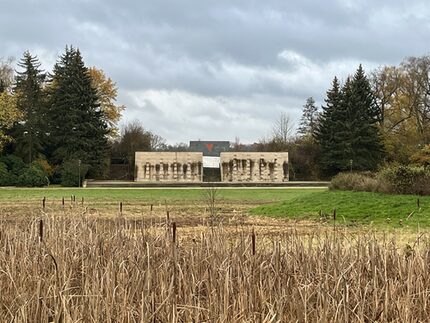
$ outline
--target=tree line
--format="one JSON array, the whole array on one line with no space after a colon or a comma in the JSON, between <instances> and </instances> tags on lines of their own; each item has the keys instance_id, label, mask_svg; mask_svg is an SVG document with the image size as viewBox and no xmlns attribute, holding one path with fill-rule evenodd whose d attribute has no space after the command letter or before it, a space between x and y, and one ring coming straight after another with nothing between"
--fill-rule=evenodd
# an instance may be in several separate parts
<instances>
[{"instance_id":1,"label":"tree line","mask_svg":"<svg viewBox=\"0 0 430 323\"><path fill-rule=\"evenodd\" d=\"M89 178L109 178L110 163L127 165L128 176L134 176L134 155L136 151L166 150L171 151L186 150L186 144L167 145L164 138L144 128L141 122L136 120L126 123L120 130L119 123L125 107L116 103L118 89L115 84L102 70L95 67L86 67L80 50L71 46L66 48L63 54L59 56L51 72L47 72L41 69L41 63L36 56L27 51L19 61L15 72L12 59L0 59L0 186L7 185L40 186L50 183L60 183L67 186L77 186L85 176Z\"/></svg>"},{"instance_id":2,"label":"tree line","mask_svg":"<svg viewBox=\"0 0 430 323\"><path fill-rule=\"evenodd\" d=\"M40 68L41 64L37 57L28 52L24 53L22 59L17 63L18 70L15 74L10 60L0 62L0 171L3 184L21 183L30 185L45 183L51 179L74 185L79 179L75 168L79 167L82 176L98 177L105 173L109 163L111 141L118 136L118 125L124 106L116 104L117 89L115 83L104 75L103 71L94 67L86 67L79 49L72 47L66 47L65 52L58 58L51 73L47 73Z\"/></svg>"},{"instance_id":3,"label":"tree line","mask_svg":"<svg viewBox=\"0 0 430 323\"><path fill-rule=\"evenodd\" d=\"M107 176L110 162L128 164L130 174L134 168L134 152L140 150L187 151L189 146L182 143L168 146L162 137L144 128L141 122L131 121L119 130L118 123L125 107L116 103L117 85L99 69L85 65L79 49L67 46L64 52L58 59L50 73L43 71L37 57L26 51L18 64L16 73L12 65L12 60L0 60L0 185L23 183L31 185L42 184L48 181L61 182L66 185L74 185L81 180L76 174L93 178ZM384 164L396 163L403 164L417 163L426 165L430 164L430 56L406 58L399 66L383 66L367 75L360 64L355 73L342 82L335 76L322 107L317 107L314 99L309 97L303 107L303 113L296 132L289 114L283 113L274 124L272 135L251 145L243 145L238 138L232 145L232 150L277 151L289 151L291 178L304 180L329 178L342 171L372 171Z\"/></svg>"},{"instance_id":4,"label":"tree line","mask_svg":"<svg viewBox=\"0 0 430 323\"><path fill-rule=\"evenodd\" d=\"M309 97L303 107L303 112L296 132L294 133L292 120L286 113L280 116L275 124L272 136L268 139L263 139L252 146L253 150L280 151L290 151L290 164L291 178L307 180L329 178L343 171L374 171L386 165L411 165L426 166L430 165L430 56L405 58L398 66L383 66L367 74L360 65L354 74L347 77L343 83L335 76L327 93L322 107L317 107L314 99ZM251 149L243 146L237 149Z\"/></svg>"}]
</instances>

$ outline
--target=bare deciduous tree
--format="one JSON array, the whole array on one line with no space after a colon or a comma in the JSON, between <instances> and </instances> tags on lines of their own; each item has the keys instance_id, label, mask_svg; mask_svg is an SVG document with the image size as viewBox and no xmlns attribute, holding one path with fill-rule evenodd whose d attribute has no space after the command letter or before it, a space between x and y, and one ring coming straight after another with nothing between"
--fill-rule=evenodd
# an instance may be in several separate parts
<instances>
[{"instance_id":1,"label":"bare deciduous tree","mask_svg":"<svg viewBox=\"0 0 430 323\"><path fill-rule=\"evenodd\" d=\"M14 71L12 64L14 60L13 58L4 59L0 57L0 93L8 89L11 85L13 81Z\"/></svg>"},{"instance_id":2,"label":"bare deciduous tree","mask_svg":"<svg viewBox=\"0 0 430 323\"><path fill-rule=\"evenodd\" d=\"M138 120L134 120L126 124L123 127L120 138L114 143L113 148L113 155L116 155L116 157L120 157L127 158L130 163L134 163L134 156L136 151L152 151L161 148L165 145L165 139L160 136L149 131L145 129L142 123Z\"/></svg>"},{"instance_id":3,"label":"bare deciduous tree","mask_svg":"<svg viewBox=\"0 0 430 323\"><path fill-rule=\"evenodd\" d=\"M291 118L286 112L280 114L280 115L273 126L272 133L273 131L273 136L272 140L276 141L285 145L292 136L294 125Z\"/></svg>"},{"instance_id":4,"label":"bare deciduous tree","mask_svg":"<svg viewBox=\"0 0 430 323\"><path fill-rule=\"evenodd\" d=\"M163 150L166 145L166 140L162 137L159 135L152 133L150 133L150 148L152 151L157 150Z\"/></svg>"}]
</instances>

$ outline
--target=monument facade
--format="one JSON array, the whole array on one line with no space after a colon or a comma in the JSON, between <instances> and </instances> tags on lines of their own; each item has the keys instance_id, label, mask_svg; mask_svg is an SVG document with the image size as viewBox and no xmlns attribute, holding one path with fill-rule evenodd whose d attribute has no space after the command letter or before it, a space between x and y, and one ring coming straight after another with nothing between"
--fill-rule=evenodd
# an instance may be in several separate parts
<instances>
[{"instance_id":1,"label":"monument facade","mask_svg":"<svg viewBox=\"0 0 430 323\"><path fill-rule=\"evenodd\" d=\"M284 182L289 180L288 171L288 153L286 152L273 153L269 152L222 152L220 156L221 162L221 182Z\"/></svg>"},{"instance_id":2,"label":"monument facade","mask_svg":"<svg viewBox=\"0 0 430 323\"><path fill-rule=\"evenodd\" d=\"M193 142L189 145L200 152L136 152L135 159L135 181L148 182L182 182L187 183L214 182L218 181L225 182L276 183L285 182L289 180L288 161L288 152L227 152L228 142Z\"/></svg>"},{"instance_id":3,"label":"monument facade","mask_svg":"<svg viewBox=\"0 0 430 323\"><path fill-rule=\"evenodd\" d=\"M150 182L202 182L203 170L203 157L202 153L196 152L136 152L135 157L135 181Z\"/></svg>"}]
</instances>

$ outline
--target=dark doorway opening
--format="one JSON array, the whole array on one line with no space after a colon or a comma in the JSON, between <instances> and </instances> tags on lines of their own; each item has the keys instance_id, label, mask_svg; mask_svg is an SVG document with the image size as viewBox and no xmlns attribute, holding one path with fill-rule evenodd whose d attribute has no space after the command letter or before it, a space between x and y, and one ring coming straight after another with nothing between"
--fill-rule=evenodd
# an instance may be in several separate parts
<instances>
[{"instance_id":1,"label":"dark doorway opening","mask_svg":"<svg viewBox=\"0 0 430 323\"><path fill-rule=\"evenodd\" d=\"M220 168L203 168L203 182L220 182L221 180L221 173Z\"/></svg>"}]
</instances>

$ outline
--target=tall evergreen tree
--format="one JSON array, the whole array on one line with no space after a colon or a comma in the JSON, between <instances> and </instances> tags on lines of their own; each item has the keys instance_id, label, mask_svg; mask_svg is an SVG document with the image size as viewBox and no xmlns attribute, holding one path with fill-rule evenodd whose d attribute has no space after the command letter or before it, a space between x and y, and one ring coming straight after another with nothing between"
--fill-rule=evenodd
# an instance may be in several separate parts
<instances>
[{"instance_id":1,"label":"tall evergreen tree","mask_svg":"<svg viewBox=\"0 0 430 323\"><path fill-rule=\"evenodd\" d=\"M298 130L298 134L302 137L311 137L314 133L316 129L318 117L318 109L315 105L315 101L313 97L309 97L306 101L305 105L303 105L303 111Z\"/></svg>"},{"instance_id":2,"label":"tall evergreen tree","mask_svg":"<svg viewBox=\"0 0 430 323\"><path fill-rule=\"evenodd\" d=\"M321 154L320 163L323 170L327 175L333 175L340 171L352 169L357 170L374 170L383 156L383 146L377 123L380 119L380 113L361 64L352 80L348 78L341 90L336 77L333 82L332 89L327 92L326 105L320 118L320 123L316 132L315 137L321 148Z\"/></svg>"},{"instance_id":3,"label":"tall evergreen tree","mask_svg":"<svg viewBox=\"0 0 430 323\"><path fill-rule=\"evenodd\" d=\"M358 170L374 170L384 155L384 149L378 124L382 119L381 111L377 103L368 80L361 65L360 65L355 74L351 84L350 103L348 107L348 117L351 126L350 131L351 159L353 163L352 168Z\"/></svg>"},{"instance_id":4,"label":"tall evergreen tree","mask_svg":"<svg viewBox=\"0 0 430 323\"><path fill-rule=\"evenodd\" d=\"M43 142L46 135L45 123L46 115L44 109L44 101L43 84L46 76L40 68L41 65L36 56L32 56L27 50L18 65L24 70L21 72L17 72L16 81L14 89L17 101L17 107L22 113L22 118L20 122L16 124L12 132L15 139L14 147L16 154L20 156L26 161L30 163L43 151Z\"/></svg>"},{"instance_id":5,"label":"tall evergreen tree","mask_svg":"<svg viewBox=\"0 0 430 323\"><path fill-rule=\"evenodd\" d=\"M50 139L52 147L51 156L53 163L59 164L67 160L79 160L90 166L90 175L95 176L102 174L105 169L107 159L108 147L107 136L108 132L104 117L99 104L97 93L91 83L91 79L88 69L84 64L80 51L71 47L66 47L66 50L55 65L50 86L50 102L49 106L50 126Z\"/></svg>"},{"instance_id":6,"label":"tall evergreen tree","mask_svg":"<svg viewBox=\"0 0 430 323\"><path fill-rule=\"evenodd\" d=\"M335 169L337 147L336 146L335 135L337 130L336 121L336 116L340 113L341 101L341 91L338 79L335 77L332 82L332 88L327 91L327 96L325 100L325 106L323 106L314 135L315 139L320 146L321 150L320 163L323 173L331 175L329 170Z\"/></svg>"}]
</instances>

